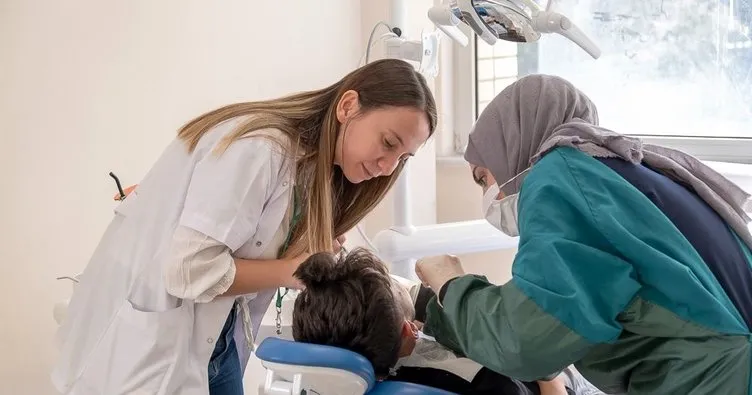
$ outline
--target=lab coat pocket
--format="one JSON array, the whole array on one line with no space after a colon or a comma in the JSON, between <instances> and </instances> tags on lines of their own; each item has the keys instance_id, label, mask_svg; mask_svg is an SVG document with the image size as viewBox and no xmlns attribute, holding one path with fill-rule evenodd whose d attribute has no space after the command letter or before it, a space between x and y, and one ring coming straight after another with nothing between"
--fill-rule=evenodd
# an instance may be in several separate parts
<instances>
[{"instance_id":1,"label":"lab coat pocket","mask_svg":"<svg viewBox=\"0 0 752 395\"><path fill-rule=\"evenodd\" d=\"M130 301L126 300L116 315L112 323L93 352L82 378L83 386L95 393L112 395L138 393L144 393L164 395L176 393L189 369L187 365L190 335L192 330L192 303L185 302L179 307L157 312L143 311L134 306Z\"/></svg>"}]
</instances>

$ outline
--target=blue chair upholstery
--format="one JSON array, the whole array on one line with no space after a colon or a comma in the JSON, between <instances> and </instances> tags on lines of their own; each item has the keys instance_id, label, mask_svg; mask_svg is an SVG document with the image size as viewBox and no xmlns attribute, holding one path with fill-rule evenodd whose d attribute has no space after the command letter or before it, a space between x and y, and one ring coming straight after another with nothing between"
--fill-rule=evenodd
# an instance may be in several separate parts
<instances>
[{"instance_id":1,"label":"blue chair upholstery","mask_svg":"<svg viewBox=\"0 0 752 395\"><path fill-rule=\"evenodd\" d=\"M263 361L286 365L329 368L337 369L350 372L364 379L368 385L367 395L450 395L453 393L412 383L392 381L377 382L372 366L366 358L354 352L337 347L297 342L272 337L268 337L262 341L256 351L256 356Z\"/></svg>"},{"instance_id":2,"label":"blue chair upholstery","mask_svg":"<svg viewBox=\"0 0 752 395\"><path fill-rule=\"evenodd\" d=\"M368 392L368 395L454 395L453 393L438 389L416 384L406 382L390 381L384 381L377 384L374 389Z\"/></svg>"},{"instance_id":3,"label":"blue chair upholstery","mask_svg":"<svg viewBox=\"0 0 752 395\"><path fill-rule=\"evenodd\" d=\"M327 367L351 372L363 378L368 384L369 390L373 388L376 378L371 363L363 356L354 352L337 347L296 342L273 337L269 337L263 340L256 351L256 355L259 359L270 362L284 364L317 367Z\"/></svg>"}]
</instances>

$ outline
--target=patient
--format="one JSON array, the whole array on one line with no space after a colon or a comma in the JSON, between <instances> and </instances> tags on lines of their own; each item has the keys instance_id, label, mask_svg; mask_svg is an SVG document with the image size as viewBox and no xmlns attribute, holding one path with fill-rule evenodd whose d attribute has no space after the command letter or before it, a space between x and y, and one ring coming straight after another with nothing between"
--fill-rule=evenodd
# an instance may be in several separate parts
<instances>
[{"instance_id":1,"label":"patient","mask_svg":"<svg viewBox=\"0 0 752 395\"><path fill-rule=\"evenodd\" d=\"M515 395L519 394L562 395L577 393L565 385L568 381L563 375L549 382L521 382L494 372L466 358L460 357L419 331L420 322L415 321L415 308L407 289L389 276L387 267L375 256L365 249L356 249L346 255L335 256L328 253L315 254L299 266L295 274L306 287L296 298L293 316L293 337L297 341L341 347L363 355L370 361L379 379L410 382L429 386L461 394L488 394ZM581 392L581 394L595 394L600 392Z\"/></svg>"}]
</instances>

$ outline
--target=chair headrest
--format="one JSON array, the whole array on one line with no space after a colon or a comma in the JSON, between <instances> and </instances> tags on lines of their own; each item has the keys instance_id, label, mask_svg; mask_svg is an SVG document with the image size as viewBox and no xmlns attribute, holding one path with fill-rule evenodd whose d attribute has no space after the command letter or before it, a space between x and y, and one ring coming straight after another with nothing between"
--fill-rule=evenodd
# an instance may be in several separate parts
<instances>
[{"instance_id":1,"label":"chair headrest","mask_svg":"<svg viewBox=\"0 0 752 395\"><path fill-rule=\"evenodd\" d=\"M272 337L268 337L262 341L256 351L256 356L263 361L281 364L317 367L324 367L343 370L358 375L368 383L368 389L373 388L376 381L375 373L371 364L366 358L357 353L337 347L298 342Z\"/></svg>"}]
</instances>

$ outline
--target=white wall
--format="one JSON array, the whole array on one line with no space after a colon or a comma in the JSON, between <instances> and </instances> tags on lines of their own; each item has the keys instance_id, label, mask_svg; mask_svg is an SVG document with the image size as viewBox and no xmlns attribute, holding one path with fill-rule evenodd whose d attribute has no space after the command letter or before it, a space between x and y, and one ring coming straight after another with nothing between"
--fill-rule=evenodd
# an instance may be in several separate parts
<instances>
[{"instance_id":1,"label":"white wall","mask_svg":"<svg viewBox=\"0 0 752 395\"><path fill-rule=\"evenodd\" d=\"M363 47L360 2L348 0L285 3L283 17L275 17L281 10L279 1L231 0L216 2L197 0L72 1L3 0L0 7L0 110L3 156L0 169L2 234L0 269L0 394L44 395L53 393L47 374L54 359L52 305L69 294L70 284L54 280L59 275L81 272L112 214L115 186L106 174L112 170L127 184L138 182L181 124L201 112L234 101L264 98L330 84L356 66Z\"/></svg>"}]
</instances>

